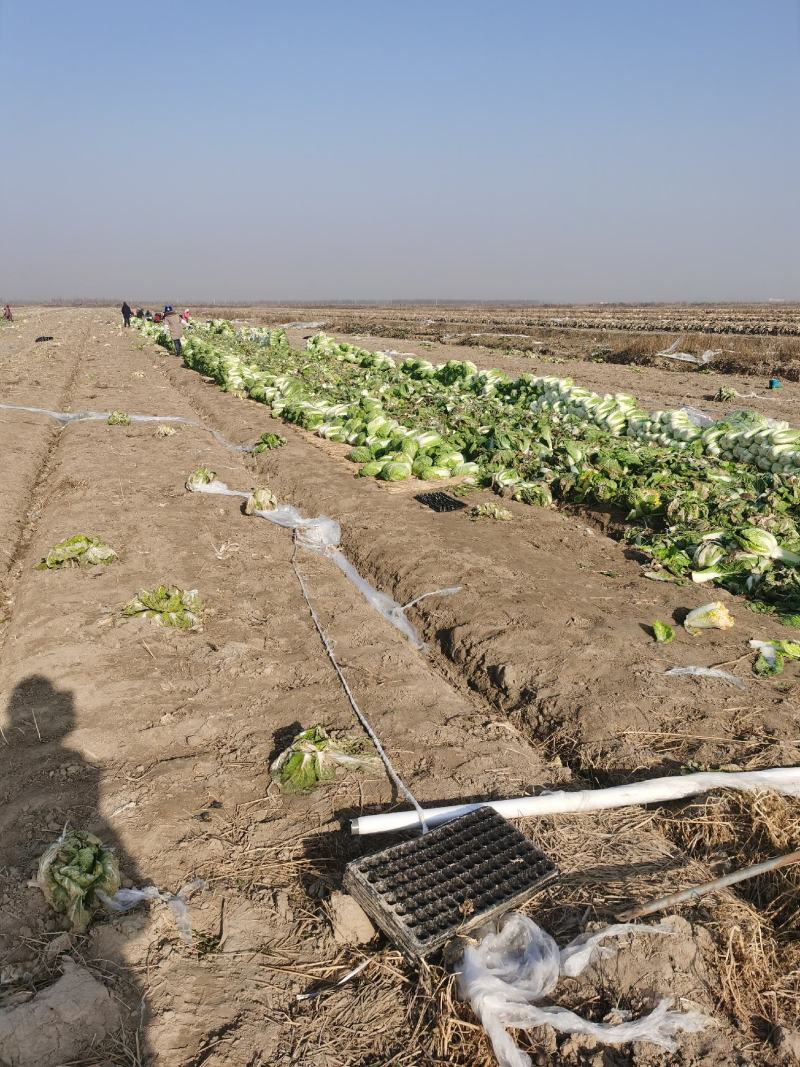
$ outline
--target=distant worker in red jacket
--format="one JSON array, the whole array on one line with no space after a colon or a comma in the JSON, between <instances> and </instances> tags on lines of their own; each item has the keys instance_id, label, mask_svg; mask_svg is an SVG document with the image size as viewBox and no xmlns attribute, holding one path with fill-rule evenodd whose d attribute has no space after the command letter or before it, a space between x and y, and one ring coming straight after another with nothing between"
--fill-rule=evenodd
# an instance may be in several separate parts
<instances>
[{"instance_id":1,"label":"distant worker in red jacket","mask_svg":"<svg viewBox=\"0 0 800 1067\"><path fill-rule=\"evenodd\" d=\"M3 311L3 318L9 322L13 322L13 314L10 305L6 304Z\"/></svg>"},{"instance_id":2,"label":"distant worker in red jacket","mask_svg":"<svg viewBox=\"0 0 800 1067\"><path fill-rule=\"evenodd\" d=\"M181 352L181 347L182 327L181 318L171 305L164 306L164 320L169 330L174 346L176 355L180 358Z\"/></svg>"}]
</instances>

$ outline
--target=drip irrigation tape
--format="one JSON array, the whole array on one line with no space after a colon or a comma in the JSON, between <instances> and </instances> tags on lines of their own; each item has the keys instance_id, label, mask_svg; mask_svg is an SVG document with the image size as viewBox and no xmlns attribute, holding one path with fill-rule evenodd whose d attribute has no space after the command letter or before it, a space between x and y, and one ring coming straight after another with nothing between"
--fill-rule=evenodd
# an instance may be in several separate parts
<instances>
[{"instance_id":1,"label":"drip irrigation tape","mask_svg":"<svg viewBox=\"0 0 800 1067\"><path fill-rule=\"evenodd\" d=\"M388 775L398 790L412 806L417 813L422 832L426 833L428 829L423 809L394 768L379 739L359 705L336 658L331 645L309 596L305 580L297 565L296 558L298 545L296 533L291 563L310 614L326 652L334 668L354 713L371 740L386 769Z\"/></svg>"}]
</instances>

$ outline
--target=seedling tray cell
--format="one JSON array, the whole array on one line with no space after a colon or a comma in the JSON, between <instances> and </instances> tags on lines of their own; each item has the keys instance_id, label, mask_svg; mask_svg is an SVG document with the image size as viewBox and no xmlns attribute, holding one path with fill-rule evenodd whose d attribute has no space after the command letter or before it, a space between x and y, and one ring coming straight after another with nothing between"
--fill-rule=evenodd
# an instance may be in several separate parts
<instances>
[{"instance_id":1,"label":"seedling tray cell","mask_svg":"<svg viewBox=\"0 0 800 1067\"><path fill-rule=\"evenodd\" d=\"M446 493L439 491L418 494L415 499L430 508L436 512L445 512L459 510L467 506L464 502Z\"/></svg>"},{"instance_id":2,"label":"seedling tray cell","mask_svg":"<svg viewBox=\"0 0 800 1067\"><path fill-rule=\"evenodd\" d=\"M418 838L389 847L383 851L352 861L345 870L344 886L389 938L411 956L421 959L435 952L454 936L526 902L537 891L558 874L553 862L517 829L489 807L484 807L443 825Z\"/></svg>"}]
</instances>

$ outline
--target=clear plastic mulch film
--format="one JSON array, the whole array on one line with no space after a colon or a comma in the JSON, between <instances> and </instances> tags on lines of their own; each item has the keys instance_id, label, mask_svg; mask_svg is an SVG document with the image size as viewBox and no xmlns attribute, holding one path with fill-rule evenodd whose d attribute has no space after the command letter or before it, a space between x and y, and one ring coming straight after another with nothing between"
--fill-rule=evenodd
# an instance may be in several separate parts
<instances>
[{"instance_id":1,"label":"clear plastic mulch film","mask_svg":"<svg viewBox=\"0 0 800 1067\"><path fill-rule=\"evenodd\" d=\"M672 1051L679 1047L676 1037L680 1032L693 1033L704 1028L712 1021L700 1013L672 1011L670 999L662 999L648 1015L618 1023L594 1023L568 1009L553 1005L542 1006L539 1002L553 993L561 977L577 977L595 958L613 956L616 950L600 943L607 939L634 933L669 935L675 933L666 926L635 924L615 924L595 933L582 935L561 949L550 935L529 918L518 913L510 913L497 931L489 929L478 944L467 946L457 972L460 993L471 1005L491 1041L499 1067L531 1067L531 1057L519 1048L508 1029L525 1029L548 1025L562 1033L587 1035L604 1044L620 1044L635 1041L646 1041Z\"/></svg>"},{"instance_id":2,"label":"clear plastic mulch film","mask_svg":"<svg viewBox=\"0 0 800 1067\"><path fill-rule=\"evenodd\" d=\"M730 672L719 669L700 666L684 666L680 667L674 667L664 672L666 676L688 676L701 677L723 681L733 685L742 691L746 688L745 683Z\"/></svg>"},{"instance_id":3,"label":"clear plastic mulch film","mask_svg":"<svg viewBox=\"0 0 800 1067\"><path fill-rule=\"evenodd\" d=\"M294 532L296 544L300 547L326 557L334 564L372 607L407 638L416 649L422 651L426 647L414 627L405 616L405 610L426 597L436 595L447 596L460 591L460 586L446 588L429 592L415 598L404 606L373 587L358 571L340 550L341 528L337 521L328 517L305 518L291 505L284 504L272 510L255 510L252 514ZM248 499L250 493L230 489L224 482L215 479L205 484L192 483L190 491Z\"/></svg>"},{"instance_id":4,"label":"clear plastic mulch film","mask_svg":"<svg viewBox=\"0 0 800 1067\"><path fill-rule=\"evenodd\" d=\"M196 878L183 886L176 895L159 889L155 886L146 886L140 889L119 889L112 898L98 890L97 895L104 907L110 912L118 914L128 912L144 901L158 901L167 905L172 913L179 936L185 943L191 945L193 940L193 933L189 910L187 903L192 894L204 888L206 884L204 880Z\"/></svg>"},{"instance_id":5,"label":"clear plastic mulch film","mask_svg":"<svg viewBox=\"0 0 800 1067\"><path fill-rule=\"evenodd\" d=\"M105 421L114 413L110 412L83 411L75 412L60 412L34 407L0 403L0 410L17 411L47 416L64 426L81 421ZM129 416L130 423L177 423L204 430L209 433L228 450L237 453L248 453L252 451L251 447L238 445L229 441L217 431L196 420L178 416L158 416L133 414Z\"/></svg>"}]
</instances>

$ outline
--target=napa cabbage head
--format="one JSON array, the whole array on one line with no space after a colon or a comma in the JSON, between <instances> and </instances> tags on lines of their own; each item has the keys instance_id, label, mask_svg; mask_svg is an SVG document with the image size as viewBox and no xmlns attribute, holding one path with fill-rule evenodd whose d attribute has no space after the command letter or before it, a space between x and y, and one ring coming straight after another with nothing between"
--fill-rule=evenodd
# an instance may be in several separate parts
<instances>
[{"instance_id":1,"label":"napa cabbage head","mask_svg":"<svg viewBox=\"0 0 800 1067\"><path fill-rule=\"evenodd\" d=\"M789 563L800 563L800 556L782 548L778 543L775 535L769 531L756 527L749 527L740 531L737 535L737 542L745 552L761 557L765 557Z\"/></svg>"},{"instance_id":2,"label":"napa cabbage head","mask_svg":"<svg viewBox=\"0 0 800 1067\"><path fill-rule=\"evenodd\" d=\"M734 619L723 602L709 602L689 612L684 621L684 628L693 636L705 629L727 629L733 627Z\"/></svg>"},{"instance_id":3,"label":"napa cabbage head","mask_svg":"<svg viewBox=\"0 0 800 1067\"><path fill-rule=\"evenodd\" d=\"M392 481L397 481L406 480L411 477L412 469L411 464L393 461L390 461L383 464L378 474L379 480Z\"/></svg>"},{"instance_id":4,"label":"napa cabbage head","mask_svg":"<svg viewBox=\"0 0 800 1067\"><path fill-rule=\"evenodd\" d=\"M245 514L250 515L256 512L269 511L275 510L278 505L277 499L274 493L268 488L256 488L246 500L244 506L244 510Z\"/></svg>"},{"instance_id":5,"label":"napa cabbage head","mask_svg":"<svg viewBox=\"0 0 800 1067\"><path fill-rule=\"evenodd\" d=\"M216 472L206 467L201 466L195 469L188 477L185 484L186 488L191 491L196 491L201 488L210 484L216 479Z\"/></svg>"}]
</instances>

